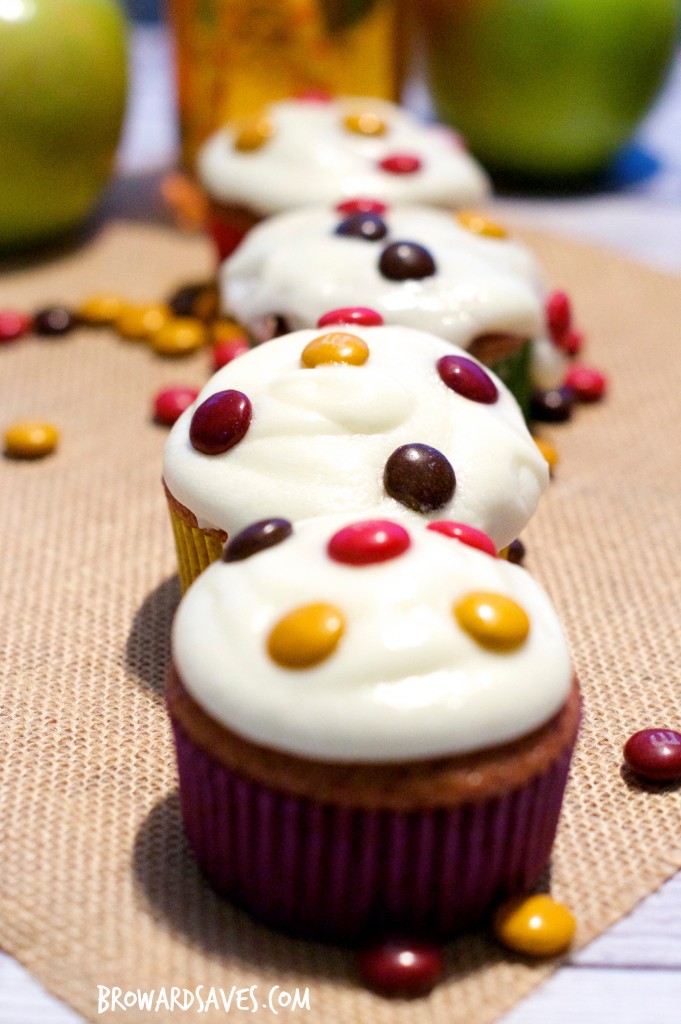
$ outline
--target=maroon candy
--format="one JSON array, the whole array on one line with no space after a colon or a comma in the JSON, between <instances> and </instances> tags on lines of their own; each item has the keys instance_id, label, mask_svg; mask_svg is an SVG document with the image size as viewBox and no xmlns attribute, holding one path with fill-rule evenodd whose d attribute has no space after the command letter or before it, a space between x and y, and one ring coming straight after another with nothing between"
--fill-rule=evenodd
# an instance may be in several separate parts
<instances>
[{"instance_id":1,"label":"maroon candy","mask_svg":"<svg viewBox=\"0 0 681 1024\"><path fill-rule=\"evenodd\" d=\"M424 995L429 992L440 979L444 969L444 960L442 951L439 947L420 941L393 939L370 946L361 951L358 956L358 966L363 982L370 988L384 995L395 996L411 996Z\"/></svg>"},{"instance_id":2,"label":"maroon candy","mask_svg":"<svg viewBox=\"0 0 681 1024\"><path fill-rule=\"evenodd\" d=\"M404 505L418 512L427 513L438 510L447 504L453 496L456 485L456 478L453 468L445 456L435 448L421 443L410 443L397 448L388 458L384 471L384 485L388 494Z\"/></svg>"},{"instance_id":3,"label":"maroon candy","mask_svg":"<svg viewBox=\"0 0 681 1024\"><path fill-rule=\"evenodd\" d=\"M360 566L383 562L398 556L410 547L410 538L403 526L388 520L370 520L352 524L336 532L329 541L327 549L330 557L335 561L349 565Z\"/></svg>"},{"instance_id":4,"label":"maroon candy","mask_svg":"<svg viewBox=\"0 0 681 1024\"><path fill-rule=\"evenodd\" d=\"M292 534L292 525L288 520L281 518L270 518L253 523L229 540L223 552L223 561L228 562L241 561L261 551L274 546L280 543Z\"/></svg>"},{"instance_id":5,"label":"maroon candy","mask_svg":"<svg viewBox=\"0 0 681 1024\"><path fill-rule=\"evenodd\" d=\"M498 399L498 390L494 382L484 369L471 359L452 354L441 357L436 364L439 375L446 386L460 395L473 401L486 404L493 404Z\"/></svg>"},{"instance_id":6,"label":"maroon candy","mask_svg":"<svg viewBox=\"0 0 681 1024\"><path fill-rule=\"evenodd\" d=\"M681 733L667 729L643 729L630 736L624 747L624 759L631 770L646 779L657 781L668 781L681 778Z\"/></svg>"},{"instance_id":7,"label":"maroon candy","mask_svg":"<svg viewBox=\"0 0 681 1024\"><path fill-rule=\"evenodd\" d=\"M414 242L406 241L398 241L386 246L381 255L379 262L379 270L384 277L390 280L422 279L436 273L436 266L432 256L426 248Z\"/></svg>"},{"instance_id":8,"label":"maroon candy","mask_svg":"<svg viewBox=\"0 0 681 1024\"><path fill-rule=\"evenodd\" d=\"M190 442L196 450L208 455L217 455L230 449L240 442L248 430L252 415L252 406L247 396L237 390L224 390L216 393L205 400L195 411L191 423L189 433Z\"/></svg>"},{"instance_id":9,"label":"maroon candy","mask_svg":"<svg viewBox=\"0 0 681 1024\"><path fill-rule=\"evenodd\" d=\"M57 305L44 308L35 313L33 321L33 329L36 334L44 336L60 336L66 334L76 326L76 317L67 307Z\"/></svg>"},{"instance_id":10,"label":"maroon candy","mask_svg":"<svg viewBox=\"0 0 681 1024\"><path fill-rule=\"evenodd\" d=\"M570 388L564 386L545 391L537 391L532 395L530 405L530 418L542 422L565 422L570 418L574 400L574 394Z\"/></svg>"}]
</instances>

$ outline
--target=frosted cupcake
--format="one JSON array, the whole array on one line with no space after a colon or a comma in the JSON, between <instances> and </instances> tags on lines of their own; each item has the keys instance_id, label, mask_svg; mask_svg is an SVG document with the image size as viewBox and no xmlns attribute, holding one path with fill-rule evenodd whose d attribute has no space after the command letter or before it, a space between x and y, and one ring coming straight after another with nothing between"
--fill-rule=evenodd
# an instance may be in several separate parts
<instances>
[{"instance_id":1,"label":"frosted cupcake","mask_svg":"<svg viewBox=\"0 0 681 1024\"><path fill-rule=\"evenodd\" d=\"M229 541L224 558L200 576L182 601L174 623L167 699L176 741L184 825L195 856L214 887L264 921L303 935L350 942L391 930L447 936L482 919L498 901L531 888L546 865L554 838L579 716L579 698L564 634L547 596L525 571L495 556L492 542L478 531L447 521L405 526L394 521L336 518L294 525L280 519L257 523Z\"/></svg>"},{"instance_id":2,"label":"frosted cupcake","mask_svg":"<svg viewBox=\"0 0 681 1024\"><path fill-rule=\"evenodd\" d=\"M198 155L197 173L210 202L210 226L221 258L229 254L255 223L273 214L301 206L338 203L368 196L393 204L416 203L453 208L479 203L487 197L490 188L486 175L450 129L421 122L403 108L384 100L345 97L320 101L303 98L282 100L266 108L260 116L222 128L207 140Z\"/></svg>"},{"instance_id":3,"label":"frosted cupcake","mask_svg":"<svg viewBox=\"0 0 681 1024\"><path fill-rule=\"evenodd\" d=\"M562 385L566 364L565 357L551 339L545 310L547 294L540 268L530 249L510 237L504 227L480 214L467 211L457 215L423 206L388 207L380 201L349 212L346 206L300 209L274 216L254 229L222 267L220 281L222 306L260 342L284 331L314 326L327 309L365 305L378 311L386 323L402 324L430 331L462 347L492 368L509 387L527 412L531 389L548 390Z\"/></svg>"},{"instance_id":4,"label":"frosted cupcake","mask_svg":"<svg viewBox=\"0 0 681 1024\"><path fill-rule=\"evenodd\" d=\"M548 481L548 465L529 434L515 399L493 373L439 337L406 327L366 326L381 323L375 311L361 310L351 328L299 331L250 350L216 373L171 430L165 446L163 474L176 540L183 589L219 554L225 540L255 520L280 515L292 522L337 513L423 520L446 517L465 522L489 534L498 549L514 540L529 520Z\"/></svg>"}]
</instances>

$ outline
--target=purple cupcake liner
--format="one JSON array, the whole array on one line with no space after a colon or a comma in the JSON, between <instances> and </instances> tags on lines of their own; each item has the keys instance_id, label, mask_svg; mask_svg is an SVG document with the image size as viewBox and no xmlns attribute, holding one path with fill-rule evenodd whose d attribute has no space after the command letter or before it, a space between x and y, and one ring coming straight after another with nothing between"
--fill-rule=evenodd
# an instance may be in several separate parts
<instances>
[{"instance_id":1,"label":"purple cupcake liner","mask_svg":"<svg viewBox=\"0 0 681 1024\"><path fill-rule=\"evenodd\" d=\"M173 719L185 831L199 865L215 890L269 925L303 937L350 943L386 932L407 932L442 938L476 924L499 900L532 889L546 866L555 835L572 752L569 748L542 774L505 796L451 808L410 812L380 811L339 807L280 793L224 767L195 745Z\"/></svg>"}]
</instances>

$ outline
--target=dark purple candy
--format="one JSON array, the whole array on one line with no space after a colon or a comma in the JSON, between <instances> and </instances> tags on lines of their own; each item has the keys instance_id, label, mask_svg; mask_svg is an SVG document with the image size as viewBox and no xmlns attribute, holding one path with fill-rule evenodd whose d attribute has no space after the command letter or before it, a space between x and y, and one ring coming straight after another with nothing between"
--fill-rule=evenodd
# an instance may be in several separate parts
<instances>
[{"instance_id":1,"label":"dark purple candy","mask_svg":"<svg viewBox=\"0 0 681 1024\"><path fill-rule=\"evenodd\" d=\"M532 396L530 406L530 418L542 422L564 422L570 418L572 411L574 397L571 389L564 386L546 391L537 391Z\"/></svg>"},{"instance_id":2,"label":"dark purple candy","mask_svg":"<svg viewBox=\"0 0 681 1024\"><path fill-rule=\"evenodd\" d=\"M452 354L441 357L436 364L440 377L446 386L461 396L480 403L489 404L496 402L498 395L498 390L494 382L481 366L472 360L462 356Z\"/></svg>"},{"instance_id":3,"label":"dark purple candy","mask_svg":"<svg viewBox=\"0 0 681 1024\"><path fill-rule=\"evenodd\" d=\"M454 470L446 457L436 449L425 444L411 443L397 448L387 460L384 472L384 485L388 494L407 507L422 513L428 513L444 507L451 499L455 491L456 481Z\"/></svg>"},{"instance_id":4,"label":"dark purple candy","mask_svg":"<svg viewBox=\"0 0 681 1024\"><path fill-rule=\"evenodd\" d=\"M168 304L174 315L180 317L195 317L205 320L210 320L218 314L219 298L215 282L206 282L192 282L179 287L168 299Z\"/></svg>"},{"instance_id":5,"label":"dark purple candy","mask_svg":"<svg viewBox=\"0 0 681 1024\"><path fill-rule=\"evenodd\" d=\"M526 551L525 546L521 540L517 538L508 545L507 552L507 561L514 564L521 565L524 561Z\"/></svg>"},{"instance_id":6,"label":"dark purple candy","mask_svg":"<svg viewBox=\"0 0 681 1024\"><path fill-rule=\"evenodd\" d=\"M441 978L444 967L443 953L440 947L418 940L407 940L394 939L377 943L360 951L358 957L358 965L360 974L367 987L387 996L410 996L423 995L430 991Z\"/></svg>"},{"instance_id":7,"label":"dark purple candy","mask_svg":"<svg viewBox=\"0 0 681 1024\"><path fill-rule=\"evenodd\" d=\"M627 764L634 772L644 778L656 781L668 781L681 779L681 733L666 728L642 729L630 737L624 746L624 757Z\"/></svg>"},{"instance_id":8,"label":"dark purple candy","mask_svg":"<svg viewBox=\"0 0 681 1024\"><path fill-rule=\"evenodd\" d=\"M191 423L189 433L190 442L196 450L209 455L215 455L227 451L241 441L248 429L251 421L252 407L249 398L241 392L234 390L226 390L217 393L205 400L195 411Z\"/></svg>"},{"instance_id":9,"label":"dark purple candy","mask_svg":"<svg viewBox=\"0 0 681 1024\"><path fill-rule=\"evenodd\" d=\"M223 552L223 561L228 562L240 561L268 548L275 546L290 536L292 532L292 525L288 520L281 518L270 518L253 523L229 540Z\"/></svg>"},{"instance_id":10,"label":"dark purple candy","mask_svg":"<svg viewBox=\"0 0 681 1024\"><path fill-rule=\"evenodd\" d=\"M421 279L436 274L436 265L429 251L419 244L408 241L398 241L387 246L382 252L379 263L379 270L384 277L391 280Z\"/></svg>"},{"instance_id":11,"label":"dark purple candy","mask_svg":"<svg viewBox=\"0 0 681 1024\"><path fill-rule=\"evenodd\" d=\"M73 312L64 306L54 306L44 308L35 313L33 319L33 329L36 334L44 336L57 336L65 334L76 326L76 318Z\"/></svg>"},{"instance_id":12,"label":"dark purple candy","mask_svg":"<svg viewBox=\"0 0 681 1024\"><path fill-rule=\"evenodd\" d=\"M342 236L352 237L368 241L377 241L383 239L386 235L388 230L384 220L378 214L369 212L357 212L349 215L336 227L335 233Z\"/></svg>"}]
</instances>

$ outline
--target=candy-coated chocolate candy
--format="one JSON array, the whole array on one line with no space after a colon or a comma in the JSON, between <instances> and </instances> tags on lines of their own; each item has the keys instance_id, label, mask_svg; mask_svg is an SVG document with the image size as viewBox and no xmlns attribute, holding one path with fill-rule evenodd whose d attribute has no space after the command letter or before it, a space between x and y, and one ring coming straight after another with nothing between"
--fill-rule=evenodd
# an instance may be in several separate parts
<instances>
[{"instance_id":1,"label":"candy-coated chocolate candy","mask_svg":"<svg viewBox=\"0 0 681 1024\"><path fill-rule=\"evenodd\" d=\"M116 321L116 329L121 336L129 340L148 340L154 337L161 328L167 323L171 316L169 308L163 303L136 305L131 304L124 307Z\"/></svg>"},{"instance_id":2,"label":"candy-coated chocolate candy","mask_svg":"<svg viewBox=\"0 0 681 1024\"><path fill-rule=\"evenodd\" d=\"M369 356L369 348L366 342L358 336L342 332L335 332L322 335L314 339L305 346L301 354L301 362L304 367L312 368L323 364L342 364L359 366L366 362Z\"/></svg>"},{"instance_id":3,"label":"candy-coated chocolate candy","mask_svg":"<svg viewBox=\"0 0 681 1024\"><path fill-rule=\"evenodd\" d=\"M368 947L358 953L358 967L363 982L370 988L387 996L400 996L404 997L424 995L430 991L441 978L444 968L444 958L441 948L418 940L400 939L391 939Z\"/></svg>"},{"instance_id":4,"label":"candy-coated chocolate candy","mask_svg":"<svg viewBox=\"0 0 681 1024\"><path fill-rule=\"evenodd\" d=\"M499 555L508 561L513 564L522 565L526 552L525 546L519 538L517 538L500 551Z\"/></svg>"},{"instance_id":5,"label":"candy-coated chocolate candy","mask_svg":"<svg viewBox=\"0 0 681 1024\"><path fill-rule=\"evenodd\" d=\"M198 389L184 386L176 386L163 389L156 394L153 405L155 419L157 423L167 426L172 426L183 412L198 398Z\"/></svg>"},{"instance_id":6,"label":"candy-coated chocolate candy","mask_svg":"<svg viewBox=\"0 0 681 1024\"><path fill-rule=\"evenodd\" d=\"M508 237L508 232L506 228L498 223L475 211L460 211L456 217L459 224L470 232L488 237L502 239Z\"/></svg>"},{"instance_id":7,"label":"candy-coated chocolate candy","mask_svg":"<svg viewBox=\"0 0 681 1024\"><path fill-rule=\"evenodd\" d=\"M27 334L31 330L32 324L31 318L22 312L13 310L0 310L0 343L5 342L14 341Z\"/></svg>"},{"instance_id":8,"label":"candy-coated chocolate candy","mask_svg":"<svg viewBox=\"0 0 681 1024\"><path fill-rule=\"evenodd\" d=\"M570 388L563 386L547 391L537 391L532 395L530 405L530 418L542 422L564 422L570 418L574 400L574 396Z\"/></svg>"},{"instance_id":9,"label":"candy-coated chocolate candy","mask_svg":"<svg viewBox=\"0 0 681 1024\"><path fill-rule=\"evenodd\" d=\"M326 603L313 603L296 608L279 620L269 634L267 649L272 660L282 667L292 669L303 669L314 666L329 657L335 650L344 632L344 617L337 607Z\"/></svg>"},{"instance_id":10,"label":"candy-coated chocolate candy","mask_svg":"<svg viewBox=\"0 0 681 1024\"><path fill-rule=\"evenodd\" d=\"M390 244L382 252L379 263L379 270L384 277L390 280L421 279L436 274L436 266L432 256L426 248L416 243L407 241L399 241Z\"/></svg>"},{"instance_id":11,"label":"candy-coated chocolate candy","mask_svg":"<svg viewBox=\"0 0 681 1024\"><path fill-rule=\"evenodd\" d=\"M366 307L344 307L327 312L320 317L317 324L318 328L339 324L349 325L380 326L384 323L382 315L376 311Z\"/></svg>"},{"instance_id":12,"label":"candy-coated chocolate candy","mask_svg":"<svg viewBox=\"0 0 681 1024\"><path fill-rule=\"evenodd\" d=\"M381 217L376 213L359 213L349 214L335 229L335 234L346 237L351 237L367 241L377 241L383 239L388 231L387 226Z\"/></svg>"},{"instance_id":13,"label":"candy-coated chocolate candy","mask_svg":"<svg viewBox=\"0 0 681 1024\"><path fill-rule=\"evenodd\" d=\"M494 382L486 371L478 364L472 360L462 356L452 354L441 357L436 364L439 375L445 385L458 394L473 401L485 404L493 404L498 399L498 390Z\"/></svg>"},{"instance_id":14,"label":"candy-coated chocolate candy","mask_svg":"<svg viewBox=\"0 0 681 1024\"><path fill-rule=\"evenodd\" d=\"M607 384L606 376L596 369L581 365L575 365L567 369L564 382L572 391L576 400L583 403L598 401L603 397Z\"/></svg>"},{"instance_id":15,"label":"candy-coated chocolate candy","mask_svg":"<svg viewBox=\"0 0 681 1024\"><path fill-rule=\"evenodd\" d=\"M36 334L44 336L60 336L72 330L77 322L75 315L71 310L63 306L52 306L43 308L34 314L33 329Z\"/></svg>"},{"instance_id":16,"label":"candy-coated chocolate candy","mask_svg":"<svg viewBox=\"0 0 681 1024\"><path fill-rule=\"evenodd\" d=\"M368 136L376 137L384 135L387 130L387 125L384 119L372 111L367 110L349 113L343 119L343 125L345 129L353 133Z\"/></svg>"},{"instance_id":17,"label":"candy-coated chocolate candy","mask_svg":"<svg viewBox=\"0 0 681 1024\"><path fill-rule=\"evenodd\" d=\"M234 339L245 340L248 344L248 338L244 328L232 320L224 318L218 318L211 323L210 330L210 343L215 345L221 342Z\"/></svg>"},{"instance_id":18,"label":"candy-coated chocolate candy","mask_svg":"<svg viewBox=\"0 0 681 1024\"><path fill-rule=\"evenodd\" d=\"M405 528L394 522L387 520L367 520L349 525L336 532L331 538L327 548L329 556L336 561L347 565L362 566L387 561L405 552L410 547L410 537Z\"/></svg>"},{"instance_id":19,"label":"candy-coated chocolate candy","mask_svg":"<svg viewBox=\"0 0 681 1024\"><path fill-rule=\"evenodd\" d=\"M205 325L199 320L195 318L174 318L170 317L156 332L151 338L151 346L156 353L171 357L188 355L205 345L207 338L207 331Z\"/></svg>"},{"instance_id":20,"label":"candy-coated chocolate candy","mask_svg":"<svg viewBox=\"0 0 681 1024\"><path fill-rule=\"evenodd\" d=\"M628 739L624 747L624 757L627 764L632 771L646 779L657 781L667 781L681 778L681 733L671 730L663 729L645 729L637 732Z\"/></svg>"},{"instance_id":21,"label":"candy-coated chocolate candy","mask_svg":"<svg viewBox=\"0 0 681 1024\"><path fill-rule=\"evenodd\" d=\"M127 303L118 295L111 293L102 293L89 297L77 308L76 312L78 319L90 323L100 325L115 323L118 319Z\"/></svg>"},{"instance_id":22,"label":"candy-coated chocolate candy","mask_svg":"<svg viewBox=\"0 0 681 1024\"><path fill-rule=\"evenodd\" d=\"M576 357L581 351L583 346L584 338L583 332L573 328L570 328L562 335L558 339L554 339L556 346L570 358Z\"/></svg>"},{"instance_id":23,"label":"candy-coated chocolate candy","mask_svg":"<svg viewBox=\"0 0 681 1024\"><path fill-rule=\"evenodd\" d=\"M497 652L511 651L523 644L529 633L530 623L526 612L518 603L504 595L493 592L477 591L468 594L454 605L454 615L462 629L468 633L479 645L489 650Z\"/></svg>"},{"instance_id":24,"label":"candy-coated chocolate candy","mask_svg":"<svg viewBox=\"0 0 681 1024\"><path fill-rule=\"evenodd\" d=\"M414 154L404 153L396 153L386 157L379 161L379 167L388 173L399 175L417 173L421 168L422 164L420 158Z\"/></svg>"},{"instance_id":25,"label":"candy-coated chocolate candy","mask_svg":"<svg viewBox=\"0 0 681 1024\"><path fill-rule=\"evenodd\" d=\"M494 933L501 943L515 952L534 957L549 957L558 955L566 951L573 940L576 926L574 916L566 907L545 894L516 897L499 906L493 918Z\"/></svg>"},{"instance_id":26,"label":"candy-coated chocolate candy","mask_svg":"<svg viewBox=\"0 0 681 1024\"><path fill-rule=\"evenodd\" d=\"M418 443L410 443L402 446L395 450L387 460L384 472L384 485L388 494L403 505L422 513L429 513L445 506L451 499L455 491L456 481L454 470L445 456L433 447Z\"/></svg>"},{"instance_id":27,"label":"candy-coated chocolate candy","mask_svg":"<svg viewBox=\"0 0 681 1024\"><path fill-rule=\"evenodd\" d=\"M563 291L558 290L551 293L548 297L546 304L546 314L549 330L554 340L558 341L570 327L572 318L571 305L568 295Z\"/></svg>"},{"instance_id":28,"label":"candy-coated chocolate candy","mask_svg":"<svg viewBox=\"0 0 681 1024\"><path fill-rule=\"evenodd\" d=\"M245 394L236 390L226 390L215 393L200 404L193 415L189 433L190 442L195 449L207 455L217 455L230 449L240 442L247 432L250 425L252 414L251 402Z\"/></svg>"},{"instance_id":29,"label":"candy-coated chocolate candy","mask_svg":"<svg viewBox=\"0 0 681 1024\"><path fill-rule=\"evenodd\" d=\"M224 562L241 561L265 549L275 546L290 536L292 532L292 525L288 520L281 518L270 518L253 523L229 540L224 550L223 557Z\"/></svg>"},{"instance_id":30,"label":"candy-coated chocolate candy","mask_svg":"<svg viewBox=\"0 0 681 1024\"><path fill-rule=\"evenodd\" d=\"M301 102L308 103L315 103L326 104L331 102L333 98L331 93L322 89L308 89L294 94L295 99Z\"/></svg>"},{"instance_id":31,"label":"candy-coated chocolate candy","mask_svg":"<svg viewBox=\"0 0 681 1024\"><path fill-rule=\"evenodd\" d=\"M543 439L535 437L534 439L535 443L548 464L550 473L552 474L559 461L559 457L557 449L551 444Z\"/></svg>"},{"instance_id":32,"label":"candy-coated chocolate candy","mask_svg":"<svg viewBox=\"0 0 681 1024\"><path fill-rule=\"evenodd\" d=\"M193 282L180 287L168 298L168 306L175 317L197 317L205 321L210 321L217 315L219 307L219 295L217 286L215 282Z\"/></svg>"},{"instance_id":33,"label":"candy-coated chocolate candy","mask_svg":"<svg viewBox=\"0 0 681 1024\"><path fill-rule=\"evenodd\" d=\"M248 340L244 337L235 337L220 342L214 345L211 352L213 369L216 371L226 365L234 359L248 351L250 347Z\"/></svg>"},{"instance_id":34,"label":"candy-coated chocolate candy","mask_svg":"<svg viewBox=\"0 0 681 1024\"><path fill-rule=\"evenodd\" d=\"M4 437L6 455L14 458L27 459L35 459L43 457L53 452L57 447L59 440L59 433L56 427L48 422L28 420L14 422L6 431Z\"/></svg>"},{"instance_id":35,"label":"candy-coated chocolate candy","mask_svg":"<svg viewBox=\"0 0 681 1024\"><path fill-rule=\"evenodd\" d=\"M343 201L337 204L335 208L337 212L346 214L359 213L374 213L380 215L386 212L388 208L386 204L378 200L367 198L358 197Z\"/></svg>"},{"instance_id":36,"label":"candy-coated chocolate candy","mask_svg":"<svg viewBox=\"0 0 681 1024\"><path fill-rule=\"evenodd\" d=\"M497 553L494 543L486 533L476 528L466 524L445 520L437 520L428 524L427 529L457 540L467 545L475 548L495 557Z\"/></svg>"},{"instance_id":37,"label":"candy-coated chocolate candy","mask_svg":"<svg viewBox=\"0 0 681 1024\"><path fill-rule=\"evenodd\" d=\"M259 149L272 137L274 129L272 123L268 117L262 115L243 121L239 126L234 138L234 148L241 152L250 152Z\"/></svg>"}]
</instances>

